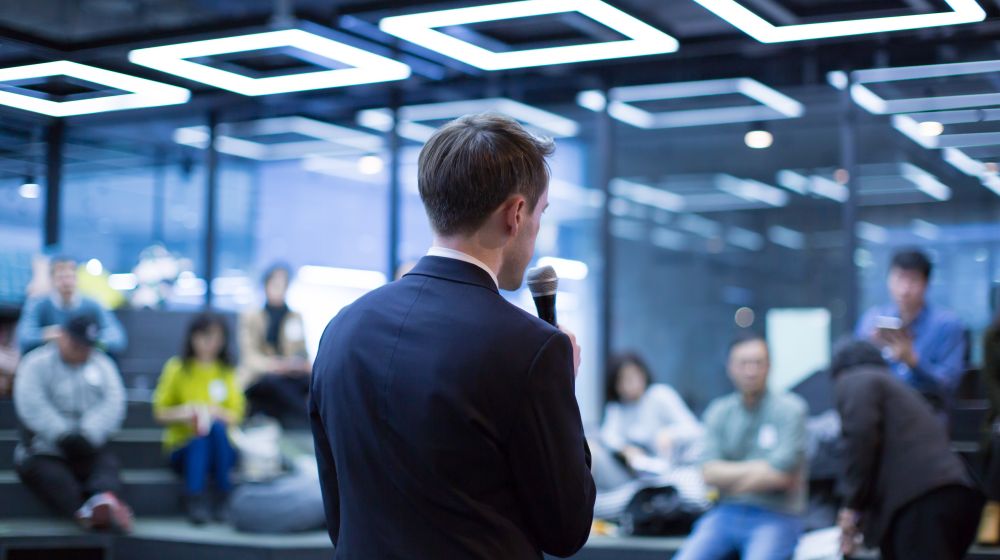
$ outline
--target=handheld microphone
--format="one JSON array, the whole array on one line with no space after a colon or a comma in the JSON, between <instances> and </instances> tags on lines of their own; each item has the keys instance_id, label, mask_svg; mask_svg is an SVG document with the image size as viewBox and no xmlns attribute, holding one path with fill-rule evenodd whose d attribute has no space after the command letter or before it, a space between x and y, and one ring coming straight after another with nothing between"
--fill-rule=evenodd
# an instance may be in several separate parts
<instances>
[{"instance_id":1,"label":"handheld microphone","mask_svg":"<svg viewBox=\"0 0 1000 560\"><path fill-rule=\"evenodd\" d=\"M554 326L558 326L556 315L556 296L558 285L558 277L552 265L530 269L527 273L527 284L535 303L539 318Z\"/></svg>"}]
</instances>

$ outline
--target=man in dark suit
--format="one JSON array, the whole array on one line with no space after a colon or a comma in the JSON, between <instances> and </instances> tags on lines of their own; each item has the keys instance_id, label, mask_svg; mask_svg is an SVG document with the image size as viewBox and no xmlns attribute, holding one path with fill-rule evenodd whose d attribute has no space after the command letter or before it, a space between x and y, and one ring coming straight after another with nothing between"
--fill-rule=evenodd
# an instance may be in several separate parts
<instances>
[{"instance_id":1,"label":"man in dark suit","mask_svg":"<svg viewBox=\"0 0 1000 560\"><path fill-rule=\"evenodd\" d=\"M498 288L518 290L531 257L547 199L548 169L546 161L553 143L535 138L510 118L490 114L465 116L444 126L425 145L419 157L419 190L435 234L435 245L406 277L360 298L331 321L321 341L313 373L310 411L329 530L338 558L518 559L573 555L587 541L592 520L595 491L574 385L580 355L574 337L515 307L499 295Z\"/></svg>"},{"instance_id":2,"label":"man in dark suit","mask_svg":"<svg viewBox=\"0 0 1000 560\"><path fill-rule=\"evenodd\" d=\"M847 341L839 344L830 369L835 381L837 408L842 418L842 428L846 451L845 493L847 506L841 513L839 522L843 533L843 552L849 556L860 542L861 532L867 545L880 547L883 560L961 560L975 535L984 498L976 488L962 461L951 451L947 435L930 404L915 390L893 375L878 348L865 341Z\"/></svg>"}]
</instances>

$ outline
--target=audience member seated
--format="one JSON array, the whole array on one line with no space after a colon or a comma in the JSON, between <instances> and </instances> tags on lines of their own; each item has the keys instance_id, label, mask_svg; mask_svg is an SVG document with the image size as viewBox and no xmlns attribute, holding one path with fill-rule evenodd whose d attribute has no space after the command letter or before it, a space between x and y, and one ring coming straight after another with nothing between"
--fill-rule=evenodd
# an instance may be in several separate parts
<instances>
[{"instance_id":1,"label":"audience member seated","mask_svg":"<svg viewBox=\"0 0 1000 560\"><path fill-rule=\"evenodd\" d=\"M22 429L22 440L16 449L15 462L17 473L24 484L61 515L73 517L84 529L130 531L132 524L132 511L118 498L122 489L117 458L105 447L109 436L119 430L125 415L125 397L120 375L111 358L93 347L98 343L99 325L96 318L88 315L72 316L60 329L53 341L25 355L18 369L14 393L14 404Z\"/></svg>"},{"instance_id":2,"label":"audience member seated","mask_svg":"<svg viewBox=\"0 0 1000 560\"><path fill-rule=\"evenodd\" d=\"M264 278L266 301L265 308L246 311L239 319L240 341L240 357L239 372L252 413L260 413L276 418L286 428L308 429L307 402L311 365L306 352L303 321L299 314L288 309L285 298L290 279L290 270L286 266L276 265L269 269Z\"/></svg>"},{"instance_id":3,"label":"audience member seated","mask_svg":"<svg viewBox=\"0 0 1000 560\"><path fill-rule=\"evenodd\" d=\"M845 481L846 507L840 514L843 553L850 556L860 543L859 531L863 531L865 544L880 547L882 560L961 560L974 539L984 498L975 486L962 461L951 451L947 434L929 404L892 374L879 349L865 341L847 341L839 345L830 368L835 381L837 408L842 418L843 434L847 452Z\"/></svg>"},{"instance_id":4,"label":"audience member seated","mask_svg":"<svg viewBox=\"0 0 1000 560\"><path fill-rule=\"evenodd\" d=\"M228 351L228 330L225 322L220 316L205 314L195 318L188 329L182 355L169 360L163 370L153 397L154 416L158 422L167 426L164 435L164 446L169 455L171 467L184 479L184 501L189 520L199 526L211 520L226 521L228 497L232 489L231 472L236 462L237 454L230 439L229 430L243 421L245 398L238 386ZM209 495L208 486L210 476L214 479L215 491Z\"/></svg>"},{"instance_id":5,"label":"audience member seated","mask_svg":"<svg viewBox=\"0 0 1000 560\"><path fill-rule=\"evenodd\" d=\"M10 397L13 389L13 381L20 355L15 343L14 336L14 323L0 323L0 399L5 399Z\"/></svg>"},{"instance_id":6,"label":"audience member seated","mask_svg":"<svg viewBox=\"0 0 1000 560\"><path fill-rule=\"evenodd\" d=\"M963 325L954 313L942 308L930 305L925 299L932 271L932 264L926 255L916 250L908 250L896 254L892 260L887 282L892 303L875 307L866 312L857 325L856 337L871 341L882 349L894 374L919 391L940 412L945 411L965 368L966 343Z\"/></svg>"},{"instance_id":7,"label":"audience member seated","mask_svg":"<svg viewBox=\"0 0 1000 560\"><path fill-rule=\"evenodd\" d=\"M606 377L606 395L607 403L600 433L600 441L593 444L595 482L601 491L612 489L632 480L640 473L663 473L676 464L690 464L696 461L702 432L701 425L677 393L669 385L652 383L651 372L643 360L635 354L624 354L613 358Z\"/></svg>"},{"instance_id":8,"label":"audience member seated","mask_svg":"<svg viewBox=\"0 0 1000 560\"><path fill-rule=\"evenodd\" d=\"M767 382L770 366L768 346L762 336L744 332L730 346L728 366L729 375L738 392L713 401L704 415L705 432L703 473L706 483L719 490L719 503L698 521L692 534L678 555L677 560L713 560L727 558L736 552L745 560L792 558L802 529L801 515L806 503L805 424L808 411L804 402L797 395L768 392Z\"/></svg>"},{"instance_id":9,"label":"audience member seated","mask_svg":"<svg viewBox=\"0 0 1000 560\"><path fill-rule=\"evenodd\" d=\"M61 326L70 315L85 314L95 317L99 326L98 346L105 351L114 354L124 350L127 343L126 333L115 316L94 300L80 295L77 290L77 262L71 258L63 256L53 258L50 265L50 273L53 291L49 294L32 297L25 304L17 331L17 339L20 352L24 354L46 343L58 338Z\"/></svg>"}]
</instances>

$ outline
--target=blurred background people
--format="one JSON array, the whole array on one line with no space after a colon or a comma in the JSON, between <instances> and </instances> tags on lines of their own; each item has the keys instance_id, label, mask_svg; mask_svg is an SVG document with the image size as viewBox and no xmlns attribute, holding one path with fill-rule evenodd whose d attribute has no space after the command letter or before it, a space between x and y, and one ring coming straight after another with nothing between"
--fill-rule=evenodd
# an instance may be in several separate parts
<instances>
[{"instance_id":1,"label":"blurred background people","mask_svg":"<svg viewBox=\"0 0 1000 560\"><path fill-rule=\"evenodd\" d=\"M719 503L697 522L693 532L678 555L677 560L722 560L737 552L743 560L791 558L796 548L803 526L800 516L805 509L807 496L805 450L807 405L796 395L769 392L767 384L770 367L770 354L763 336L750 332L741 332L729 348L728 373L737 391L713 401L704 414L705 438L703 457L703 471L705 482L719 490Z\"/></svg>"},{"instance_id":2,"label":"blurred background people","mask_svg":"<svg viewBox=\"0 0 1000 560\"><path fill-rule=\"evenodd\" d=\"M23 428L22 440L16 450L15 464L18 475L24 484L61 515L73 518L86 529L131 531L133 513L119 497L122 490L118 460L106 447L109 437L120 429L125 413L125 396L120 374L110 358L95 347L99 340L100 327L96 317L83 314L70 317L60 328L52 341L24 356L18 369L14 393L14 403L18 419Z\"/></svg>"},{"instance_id":3,"label":"blurred background people","mask_svg":"<svg viewBox=\"0 0 1000 560\"><path fill-rule=\"evenodd\" d=\"M239 376L249 402L251 413L261 413L276 419L286 428L308 429L307 402L311 365L306 350L304 325L301 315L289 309L286 302L286 296L291 277L290 268L280 264L271 267L265 274L263 279L266 301L264 308L250 310L241 315L239 321L240 360Z\"/></svg>"},{"instance_id":4,"label":"blurred background people","mask_svg":"<svg viewBox=\"0 0 1000 560\"><path fill-rule=\"evenodd\" d=\"M955 314L948 310L928 304L926 297L933 267L928 257L918 250L905 250L896 254L891 262L887 283L892 303L872 308L863 315L856 328L856 337L871 341L882 348L894 374L919 391L939 411L945 411L965 369L966 343L964 326Z\"/></svg>"},{"instance_id":5,"label":"blurred background people","mask_svg":"<svg viewBox=\"0 0 1000 560\"><path fill-rule=\"evenodd\" d=\"M843 532L843 553L850 555L860 542L858 535L863 534L866 545L880 547L882 560L961 560L974 539L984 498L976 488L963 462L951 451L948 436L927 402L892 374L879 349L866 341L848 341L838 344L830 369L835 382L837 408L840 414L847 455L845 479L846 508L840 514L839 523Z\"/></svg>"},{"instance_id":6,"label":"blurred background people","mask_svg":"<svg viewBox=\"0 0 1000 560\"><path fill-rule=\"evenodd\" d=\"M229 494L232 490L231 471L236 464L237 455L228 431L242 422L245 409L245 398L238 385L229 350L229 334L225 321L217 315L203 313L192 321L186 336L182 355L167 361L153 396L153 406L155 419L166 427L163 441L173 469L184 478L184 501L189 521L198 526L212 520L221 522L226 520ZM214 482L214 492L209 492L209 478Z\"/></svg>"},{"instance_id":7,"label":"blurred background people","mask_svg":"<svg viewBox=\"0 0 1000 560\"><path fill-rule=\"evenodd\" d=\"M14 377L20 357L20 353L16 344L14 335L15 331L13 322L7 323L0 323L0 399L10 398L12 395Z\"/></svg>"},{"instance_id":8,"label":"blurred background people","mask_svg":"<svg viewBox=\"0 0 1000 560\"><path fill-rule=\"evenodd\" d=\"M702 435L702 428L697 419L674 389L667 385L652 382L652 375L647 365L636 353L625 353L613 358L608 368L606 380L606 406L598 444L594 446L595 461L594 466L595 481L601 490L612 488L633 478L637 471L657 472L668 470L674 464L689 464L697 460L698 444Z\"/></svg>"},{"instance_id":9,"label":"blurred background people","mask_svg":"<svg viewBox=\"0 0 1000 560\"><path fill-rule=\"evenodd\" d=\"M95 318L99 328L97 343L102 350L114 354L122 352L127 345L127 336L121 324L112 312L107 310L97 301L79 294L77 287L77 261L69 256L57 256L50 261L51 292L29 298L25 303L17 330L17 339L20 352L24 354L58 337L62 326L71 315L86 314Z\"/></svg>"},{"instance_id":10,"label":"blurred background people","mask_svg":"<svg viewBox=\"0 0 1000 560\"><path fill-rule=\"evenodd\" d=\"M978 540L982 543L995 544L1000 543L1000 313L998 313L991 324L983 335L983 362L981 370L982 384L985 388L989 406L985 423L985 455L983 459L984 471L984 490L989 501L984 511Z\"/></svg>"}]
</instances>

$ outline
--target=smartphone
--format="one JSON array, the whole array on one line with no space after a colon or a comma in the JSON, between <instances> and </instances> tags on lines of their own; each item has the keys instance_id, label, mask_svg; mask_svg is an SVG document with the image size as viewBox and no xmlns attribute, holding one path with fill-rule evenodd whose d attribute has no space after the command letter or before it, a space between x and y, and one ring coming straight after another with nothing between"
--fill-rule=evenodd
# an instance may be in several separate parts
<instances>
[{"instance_id":1,"label":"smartphone","mask_svg":"<svg viewBox=\"0 0 1000 560\"><path fill-rule=\"evenodd\" d=\"M875 318L875 327L877 330L892 331L901 331L903 326L901 319L897 317L885 316L880 316Z\"/></svg>"}]
</instances>

